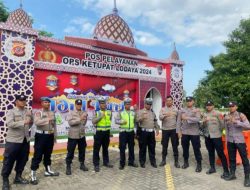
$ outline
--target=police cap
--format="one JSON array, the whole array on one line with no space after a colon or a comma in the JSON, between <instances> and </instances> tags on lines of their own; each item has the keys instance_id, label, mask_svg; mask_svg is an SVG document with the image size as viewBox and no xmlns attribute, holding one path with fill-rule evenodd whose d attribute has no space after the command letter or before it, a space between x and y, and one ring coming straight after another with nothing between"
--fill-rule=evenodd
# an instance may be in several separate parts
<instances>
[{"instance_id":1,"label":"police cap","mask_svg":"<svg viewBox=\"0 0 250 190\"><path fill-rule=\"evenodd\" d=\"M76 99L75 102L75 104L80 105L82 105L82 100L80 99Z\"/></svg>"},{"instance_id":2,"label":"police cap","mask_svg":"<svg viewBox=\"0 0 250 190\"><path fill-rule=\"evenodd\" d=\"M237 102L233 101L231 101L228 103L228 107L232 107L237 106Z\"/></svg>"},{"instance_id":3,"label":"police cap","mask_svg":"<svg viewBox=\"0 0 250 190\"><path fill-rule=\"evenodd\" d=\"M98 98L98 102L101 104L107 103L106 102L106 101L105 97L102 96Z\"/></svg>"},{"instance_id":4,"label":"police cap","mask_svg":"<svg viewBox=\"0 0 250 190\"><path fill-rule=\"evenodd\" d=\"M146 104L151 105L152 105L153 101L153 99L151 98L146 98L145 101Z\"/></svg>"},{"instance_id":5,"label":"police cap","mask_svg":"<svg viewBox=\"0 0 250 190\"><path fill-rule=\"evenodd\" d=\"M208 100L205 105L208 106L213 106L215 104L210 100Z\"/></svg>"},{"instance_id":6,"label":"police cap","mask_svg":"<svg viewBox=\"0 0 250 190\"><path fill-rule=\"evenodd\" d=\"M43 102L44 101L51 102L51 100L47 97L42 97L39 99Z\"/></svg>"},{"instance_id":7,"label":"police cap","mask_svg":"<svg viewBox=\"0 0 250 190\"><path fill-rule=\"evenodd\" d=\"M186 102L190 102L191 101L195 99L191 96L187 96L186 98Z\"/></svg>"},{"instance_id":8,"label":"police cap","mask_svg":"<svg viewBox=\"0 0 250 190\"><path fill-rule=\"evenodd\" d=\"M24 101L28 98L24 95L22 94L20 95L15 95L15 99L20 101Z\"/></svg>"},{"instance_id":9,"label":"police cap","mask_svg":"<svg viewBox=\"0 0 250 190\"><path fill-rule=\"evenodd\" d=\"M130 104L132 100L130 99L132 98L125 98L124 100L124 104Z\"/></svg>"}]
</instances>

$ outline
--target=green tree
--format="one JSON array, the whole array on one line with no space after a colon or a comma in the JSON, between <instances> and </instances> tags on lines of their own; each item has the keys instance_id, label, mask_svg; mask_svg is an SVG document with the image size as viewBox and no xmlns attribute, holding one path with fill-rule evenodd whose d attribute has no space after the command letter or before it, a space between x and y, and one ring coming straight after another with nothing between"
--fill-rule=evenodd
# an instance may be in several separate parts
<instances>
[{"instance_id":1,"label":"green tree","mask_svg":"<svg viewBox=\"0 0 250 190\"><path fill-rule=\"evenodd\" d=\"M42 30L39 30L39 35L41 36L52 37L53 35L53 33Z\"/></svg>"},{"instance_id":2,"label":"green tree","mask_svg":"<svg viewBox=\"0 0 250 190\"><path fill-rule=\"evenodd\" d=\"M0 1L0 22L5 22L7 19L9 14L8 10L5 6L1 0Z\"/></svg>"},{"instance_id":3,"label":"green tree","mask_svg":"<svg viewBox=\"0 0 250 190\"><path fill-rule=\"evenodd\" d=\"M239 27L234 30L229 36L229 38L223 45L225 46L226 52L212 57L210 58L210 62L214 70L206 71L207 76L200 81L198 87L194 92L194 96L196 97L198 106L203 106L205 101L208 99L212 99L217 107L226 106L229 100L237 101L239 105L239 110L242 112L247 114L250 119L250 52L250 19L246 19L241 21Z\"/></svg>"}]
</instances>

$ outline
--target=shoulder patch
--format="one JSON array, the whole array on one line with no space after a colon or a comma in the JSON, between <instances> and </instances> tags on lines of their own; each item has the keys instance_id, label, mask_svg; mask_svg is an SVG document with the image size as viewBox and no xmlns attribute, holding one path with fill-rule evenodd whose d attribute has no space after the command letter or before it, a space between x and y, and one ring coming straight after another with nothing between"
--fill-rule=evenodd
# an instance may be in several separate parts
<instances>
[{"instance_id":1,"label":"shoulder patch","mask_svg":"<svg viewBox=\"0 0 250 190\"><path fill-rule=\"evenodd\" d=\"M42 114L41 111L37 111L35 114L36 117L41 117Z\"/></svg>"},{"instance_id":2,"label":"shoulder patch","mask_svg":"<svg viewBox=\"0 0 250 190\"><path fill-rule=\"evenodd\" d=\"M240 119L243 121L245 121L247 118L245 114L241 113L240 114Z\"/></svg>"}]
</instances>

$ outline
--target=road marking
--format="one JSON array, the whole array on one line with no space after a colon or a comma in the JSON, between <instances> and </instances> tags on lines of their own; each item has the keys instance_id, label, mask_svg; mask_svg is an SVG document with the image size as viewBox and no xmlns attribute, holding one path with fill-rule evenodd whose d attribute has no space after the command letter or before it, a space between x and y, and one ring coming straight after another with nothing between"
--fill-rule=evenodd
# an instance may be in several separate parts
<instances>
[{"instance_id":1,"label":"road marking","mask_svg":"<svg viewBox=\"0 0 250 190\"><path fill-rule=\"evenodd\" d=\"M172 177L170 164L167 164L165 167L166 181L167 190L175 190L174 184L173 181L173 177Z\"/></svg>"}]
</instances>

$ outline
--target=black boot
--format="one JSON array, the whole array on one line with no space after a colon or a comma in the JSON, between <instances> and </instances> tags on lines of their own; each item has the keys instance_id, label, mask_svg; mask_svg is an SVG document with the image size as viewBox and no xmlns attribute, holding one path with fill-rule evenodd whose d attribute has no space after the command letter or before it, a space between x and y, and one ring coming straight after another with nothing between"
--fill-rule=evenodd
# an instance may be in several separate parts
<instances>
[{"instance_id":1,"label":"black boot","mask_svg":"<svg viewBox=\"0 0 250 190\"><path fill-rule=\"evenodd\" d=\"M84 171L88 171L88 169L82 161L80 165L80 170Z\"/></svg>"},{"instance_id":2,"label":"black boot","mask_svg":"<svg viewBox=\"0 0 250 190\"><path fill-rule=\"evenodd\" d=\"M2 190L10 190L9 180L8 177L3 177L3 181Z\"/></svg>"},{"instance_id":3,"label":"black boot","mask_svg":"<svg viewBox=\"0 0 250 190\"><path fill-rule=\"evenodd\" d=\"M163 159L159 165L161 167L165 166L166 164L166 159Z\"/></svg>"},{"instance_id":4,"label":"black boot","mask_svg":"<svg viewBox=\"0 0 250 190\"><path fill-rule=\"evenodd\" d=\"M22 179L21 173L17 173L16 175L13 183L16 184L29 184L29 181L23 178Z\"/></svg>"},{"instance_id":5,"label":"black boot","mask_svg":"<svg viewBox=\"0 0 250 190\"><path fill-rule=\"evenodd\" d=\"M228 169L224 169L224 171L222 175L221 176L222 179L228 178L230 174Z\"/></svg>"},{"instance_id":6,"label":"black boot","mask_svg":"<svg viewBox=\"0 0 250 190\"><path fill-rule=\"evenodd\" d=\"M180 168L180 164L179 163L178 158L175 158L175 164L174 164L176 168Z\"/></svg>"},{"instance_id":7,"label":"black boot","mask_svg":"<svg viewBox=\"0 0 250 190\"><path fill-rule=\"evenodd\" d=\"M100 169L99 165L95 166L94 165L94 170L95 172L99 172L100 170Z\"/></svg>"},{"instance_id":8,"label":"black boot","mask_svg":"<svg viewBox=\"0 0 250 190\"><path fill-rule=\"evenodd\" d=\"M201 162L197 162L197 164L195 172L199 172L198 173L202 171L202 167Z\"/></svg>"},{"instance_id":9,"label":"black boot","mask_svg":"<svg viewBox=\"0 0 250 190\"><path fill-rule=\"evenodd\" d=\"M246 187L250 187L250 183L249 174L246 174L245 176L244 183L245 188Z\"/></svg>"},{"instance_id":10,"label":"black boot","mask_svg":"<svg viewBox=\"0 0 250 190\"><path fill-rule=\"evenodd\" d=\"M235 173L234 169L233 171L230 171L230 175L229 176L224 178L227 182L228 181L236 179Z\"/></svg>"},{"instance_id":11,"label":"black boot","mask_svg":"<svg viewBox=\"0 0 250 190\"><path fill-rule=\"evenodd\" d=\"M38 183L36 176L36 171L32 170L31 173L31 178L30 183L33 185L37 185Z\"/></svg>"},{"instance_id":12,"label":"black boot","mask_svg":"<svg viewBox=\"0 0 250 190\"><path fill-rule=\"evenodd\" d=\"M128 163L128 166L137 168L139 166L137 164L133 162L134 163Z\"/></svg>"},{"instance_id":13,"label":"black boot","mask_svg":"<svg viewBox=\"0 0 250 190\"><path fill-rule=\"evenodd\" d=\"M210 175L208 174L216 173L216 171L215 166L211 166L210 169L205 173L207 174Z\"/></svg>"},{"instance_id":14,"label":"black boot","mask_svg":"<svg viewBox=\"0 0 250 190\"><path fill-rule=\"evenodd\" d=\"M120 163L119 169L122 170L124 169L124 165L121 165Z\"/></svg>"},{"instance_id":15,"label":"black boot","mask_svg":"<svg viewBox=\"0 0 250 190\"><path fill-rule=\"evenodd\" d=\"M104 166L108 168L113 168L113 165L109 163L105 163Z\"/></svg>"},{"instance_id":16,"label":"black boot","mask_svg":"<svg viewBox=\"0 0 250 190\"><path fill-rule=\"evenodd\" d=\"M182 165L182 169L185 169L189 167L189 163L188 160L184 160L184 164Z\"/></svg>"},{"instance_id":17,"label":"black boot","mask_svg":"<svg viewBox=\"0 0 250 190\"><path fill-rule=\"evenodd\" d=\"M152 167L157 168L157 166L156 162L152 162L151 165Z\"/></svg>"},{"instance_id":18,"label":"black boot","mask_svg":"<svg viewBox=\"0 0 250 190\"><path fill-rule=\"evenodd\" d=\"M71 175L72 174L71 171L71 166L72 165L68 164L66 166L66 175Z\"/></svg>"}]
</instances>

